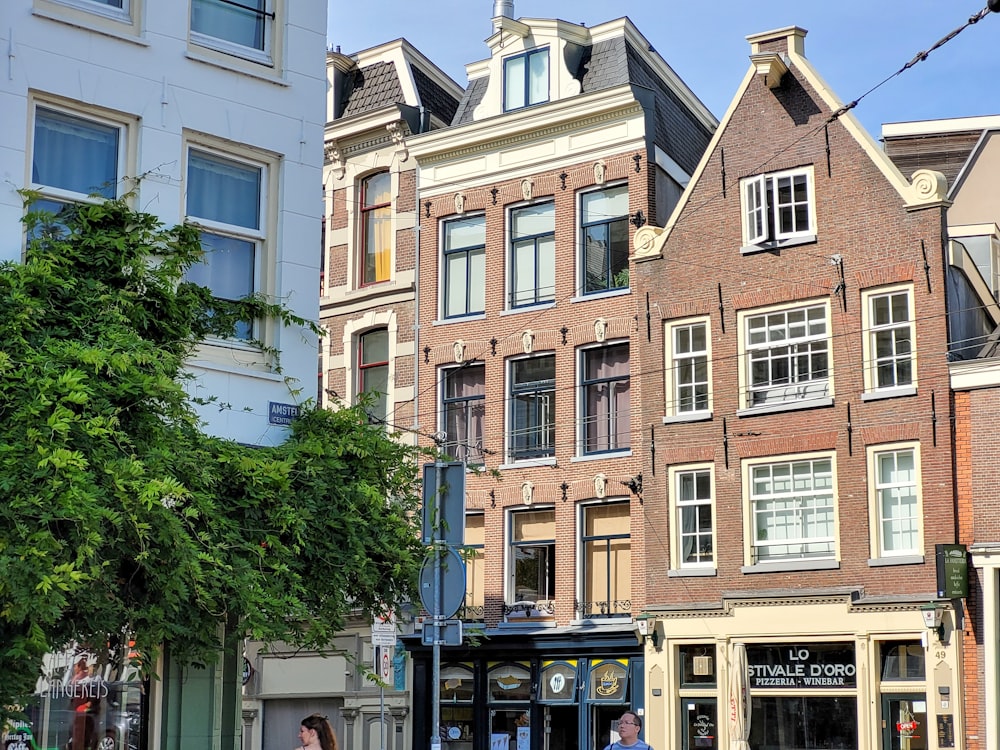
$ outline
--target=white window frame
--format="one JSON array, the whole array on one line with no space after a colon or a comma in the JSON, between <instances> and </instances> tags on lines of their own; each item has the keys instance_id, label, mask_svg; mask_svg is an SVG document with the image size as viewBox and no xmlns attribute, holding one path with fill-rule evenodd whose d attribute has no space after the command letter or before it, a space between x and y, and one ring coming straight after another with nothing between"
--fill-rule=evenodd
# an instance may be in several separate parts
<instances>
[{"instance_id":1,"label":"white window frame","mask_svg":"<svg viewBox=\"0 0 1000 750\"><path fill-rule=\"evenodd\" d=\"M264 23L262 44L261 48L241 44L194 29L193 18L195 0L191 0L188 20L190 39L192 44L228 55L269 66L273 65L278 26L277 21L279 12L278 0L264 0L264 10L260 11ZM204 0L208 2L217 2L220 0Z\"/></svg>"},{"instance_id":2,"label":"white window frame","mask_svg":"<svg viewBox=\"0 0 1000 750\"><path fill-rule=\"evenodd\" d=\"M205 138L187 138L184 147L184 201L183 210L185 218L200 229L210 234L247 242L253 244L252 284L251 293L269 293L266 269L274 263L272 244L268 239L272 222L271 197L275 193L277 162L249 149L236 150ZM259 183L258 228L245 227L193 215L188 210L188 197L190 190L190 159L193 151L212 159L230 162L237 166L259 170ZM273 324L265 326L262 321L254 320L251 324L250 340L266 343L273 338ZM226 345L248 345L248 339L240 337L224 339Z\"/></svg>"},{"instance_id":3,"label":"white window frame","mask_svg":"<svg viewBox=\"0 0 1000 750\"><path fill-rule=\"evenodd\" d=\"M509 56L503 59L502 64L502 112L515 111L546 103L551 99L552 56L549 47L541 47L526 50ZM518 59L524 60L524 69L523 73L524 83L523 102L512 106L508 99L508 65ZM545 55L546 89L544 98L537 100L532 100L530 86L530 69L531 57Z\"/></svg>"},{"instance_id":4,"label":"white window frame","mask_svg":"<svg viewBox=\"0 0 1000 750\"><path fill-rule=\"evenodd\" d=\"M664 329L665 357L664 377L665 411L664 423L711 419L713 407L711 322L708 316L695 317L666 322ZM694 367L693 360L704 358L706 373L706 399L704 408L682 409L678 390L682 387L696 387L701 382L681 383L680 369ZM677 350L677 336L684 331L688 331L702 325L705 330L705 348L679 354Z\"/></svg>"},{"instance_id":5,"label":"white window frame","mask_svg":"<svg viewBox=\"0 0 1000 750\"><path fill-rule=\"evenodd\" d=\"M816 210L814 175L812 165L744 178L740 183L741 211L744 246L742 250L746 253L782 246L816 241ZM806 206L808 214L805 226L785 226L780 213L784 207ZM780 182L790 180L793 187L791 203L780 204L779 193ZM805 196L796 196L794 192L794 181L803 176Z\"/></svg>"},{"instance_id":6,"label":"white window frame","mask_svg":"<svg viewBox=\"0 0 1000 750\"><path fill-rule=\"evenodd\" d=\"M558 274L556 263L557 249L555 240L557 223L556 206L554 197L536 202L514 205L507 210L507 248L508 252L507 271L508 286L507 309L517 311L530 309L545 305L554 305L556 298L555 290ZM550 207L552 216L552 232L514 236L514 217L520 210ZM517 276L518 266L516 244L532 241L534 254L531 267L534 278L533 299L519 303L518 298ZM539 240L547 240L551 237L552 271L553 287L550 294L543 294L540 284L540 258L543 251L539 245Z\"/></svg>"},{"instance_id":7,"label":"white window frame","mask_svg":"<svg viewBox=\"0 0 1000 750\"><path fill-rule=\"evenodd\" d=\"M42 97L33 97L31 105L31 121L29 127L31 142L31 153L27 161L28 166L27 183L41 194L42 200L51 201L65 204L76 203L98 203L106 198L42 183L34 183L30 165L34 162L36 126L39 110L41 109L103 127L114 128L118 130L114 193L110 198L121 197L126 191L127 173L129 169L134 170L135 158L131 150L134 142L133 134L135 126L135 119L92 108L70 107L56 100Z\"/></svg>"},{"instance_id":8,"label":"white window frame","mask_svg":"<svg viewBox=\"0 0 1000 750\"><path fill-rule=\"evenodd\" d=\"M449 454L469 466L482 466L485 461L484 444L485 440L486 418L485 414L486 404L485 386L486 380L486 371L485 362L475 361L459 365L443 367L438 371L438 405L439 409L438 428L445 437L438 446L447 453L452 444L465 451L455 451ZM460 404L465 404L465 433L470 434L469 425L472 419L470 411L478 404L482 407L484 413L481 420L479 445L460 443L448 433L447 409L449 404ZM463 371L477 370L481 375L483 386L483 395L447 398L448 379L451 375Z\"/></svg>"},{"instance_id":9,"label":"white window frame","mask_svg":"<svg viewBox=\"0 0 1000 750\"><path fill-rule=\"evenodd\" d=\"M829 299L808 301L802 300L787 304L738 312L739 375L741 412L746 414L825 406L833 403L834 384L832 324L831 308ZM788 383L770 383L766 386L753 384L753 362L765 362L772 365L783 360L788 364ZM806 330L800 335L778 339L776 331L774 340L751 343L750 324L763 318L765 333L783 327L786 331L804 326ZM811 377L813 359L824 349L818 345L821 341L826 348L826 377ZM809 312L822 309L825 332L821 334L810 333L810 324ZM805 322L788 323L789 314L805 312ZM809 370L802 372L796 371L803 355L809 360ZM769 325L768 316L785 319L783 326ZM754 404L755 393L763 393L763 401ZM781 349L789 349L787 353L781 354Z\"/></svg>"},{"instance_id":10,"label":"white window frame","mask_svg":"<svg viewBox=\"0 0 1000 750\"><path fill-rule=\"evenodd\" d=\"M504 601L507 606L531 603L533 606L529 609L523 610L526 616L536 616L550 608L555 599L559 581L558 570L556 566L557 538L515 540L515 517L520 514L539 513L551 513L554 523L556 515L554 506L549 505L539 506L516 506L508 510L506 520L507 532L504 558L506 570L504 592ZM551 585L551 591L547 591L548 597L540 596L533 600L519 599L517 588L516 551L517 547L545 547L547 551L546 556L550 558L546 570L552 577L551 583L546 575L545 586ZM506 615L504 619L510 619L510 614L515 614L514 620L518 619L515 612Z\"/></svg>"},{"instance_id":11,"label":"white window frame","mask_svg":"<svg viewBox=\"0 0 1000 750\"><path fill-rule=\"evenodd\" d=\"M509 464L525 465L552 464L556 463L556 417L555 413L556 383L558 372L555 352L548 351L522 357L510 358L506 364L507 378L506 391L508 402L505 417L508 421L508 428L506 432L505 448ZM551 426L552 435L549 452L545 455L531 456L522 458L518 457L515 449L516 441L515 431L516 421L515 417L516 401L514 390L514 370L517 364L533 359L544 358L551 358L553 365L553 383L551 388L544 391L539 390L540 393L548 393L547 398L551 400L552 421ZM532 429L542 431L546 425L541 422L535 422Z\"/></svg>"},{"instance_id":12,"label":"white window frame","mask_svg":"<svg viewBox=\"0 0 1000 750\"><path fill-rule=\"evenodd\" d=\"M863 400L874 398L902 395L911 395L916 392L917 380L916 333L915 320L915 297L912 283L862 291L862 327L865 334L862 340L865 394ZM909 331L910 350L908 358L910 365L910 382L881 386L878 382L878 366L887 358L879 359L876 342L878 335L905 328ZM896 296L904 293L907 298L907 319L876 326L873 307L876 301L883 298ZM897 361L907 359L905 355L894 354L889 360Z\"/></svg>"},{"instance_id":13,"label":"white window frame","mask_svg":"<svg viewBox=\"0 0 1000 750\"><path fill-rule=\"evenodd\" d=\"M485 287L486 279L486 214L479 213L465 216L454 216L440 221L440 240L441 250L439 319L444 320L454 320L485 315L485 292L483 302L483 308L479 310L471 310L470 278L471 258L480 250L483 257L483 278L479 280L481 286ZM462 282L464 286L465 312L449 314L448 302L453 280L449 272L449 256L465 255L465 278ZM483 221L483 240L482 244L448 248L448 225L460 222L470 222L474 220Z\"/></svg>"},{"instance_id":14,"label":"white window frame","mask_svg":"<svg viewBox=\"0 0 1000 750\"><path fill-rule=\"evenodd\" d=\"M587 238L587 230L593 227L602 226L606 227L609 243L607 262L610 266L610 239L612 226L624 221L625 231L625 263L623 269L627 274L630 270L629 265L629 202L630 198L627 181L599 186L597 189L590 189L580 192L577 198L579 246L579 295L590 298L596 295L626 293L629 289L631 280L627 279L625 285L615 285L614 276L608 268L608 276L603 287L589 290L587 277L589 261ZM610 215L585 221L586 216L585 207L587 198L596 194L608 193L614 191L624 191L625 213L618 215Z\"/></svg>"},{"instance_id":15,"label":"white window frame","mask_svg":"<svg viewBox=\"0 0 1000 750\"><path fill-rule=\"evenodd\" d=\"M612 603L625 601L608 599L608 611L595 616L584 609L583 604L588 602L586 585L587 557L585 544L587 513L601 507L614 507L623 509L624 518L630 518L629 498L625 497L616 497L598 501L586 501L579 504L577 514L577 577L577 599L580 605L575 615L581 620L591 622L606 622L620 618L629 618L631 613L627 611L612 611ZM614 534L599 535L595 537L603 540L626 539L629 547L628 551L630 568L634 558L632 553L631 524L630 522L628 535Z\"/></svg>"},{"instance_id":16,"label":"white window frame","mask_svg":"<svg viewBox=\"0 0 1000 750\"><path fill-rule=\"evenodd\" d=\"M836 451L819 452L746 459L742 460L742 474L744 505L745 572L760 572L779 569L790 570L839 567L840 553L839 506ZM758 515L763 516L768 509L757 505L770 502L772 516L784 512L791 520L790 526L800 526L815 509L829 514L830 533L816 536L801 535L777 541L758 539ZM755 472L759 469L785 467L789 468L791 491L776 491L765 494L756 493ZM766 541L772 541L774 546L828 545L828 549L809 552L763 555L759 550L772 546ZM804 465L809 465L810 488L794 487L795 470ZM815 487L816 468L829 464L829 475L819 474L821 478L828 477L828 486ZM788 507L782 510L782 500Z\"/></svg>"},{"instance_id":17,"label":"white window frame","mask_svg":"<svg viewBox=\"0 0 1000 750\"><path fill-rule=\"evenodd\" d=\"M671 572L711 574L716 571L718 555L717 534L716 492L713 463L700 463L671 466L668 470L668 493L670 505L671 526L674 530L670 544L670 566ZM686 562L683 558L684 538L692 534L685 534L684 529L683 517L686 510L691 509L700 517L700 510L707 506L712 518L710 536L712 548L712 559L707 561ZM681 498L681 481L684 477L707 474L709 485L709 494L707 498L696 498L685 500ZM699 538L706 535L695 532L694 537Z\"/></svg>"},{"instance_id":18,"label":"white window frame","mask_svg":"<svg viewBox=\"0 0 1000 750\"><path fill-rule=\"evenodd\" d=\"M921 460L920 445L918 441L903 442L872 445L866 447L870 523L871 565L900 564L924 562L924 535ZM885 533L885 526L890 520L885 517L882 499L883 493L907 489L911 487L913 500L912 512L909 516L897 518L896 521L909 522L915 526L915 540L913 546L908 548L889 549ZM883 482L879 474L880 458L910 453L913 461L913 477L911 482Z\"/></svg>"},{"instance_id":19,"label":"white window frame","mask_svg":"<svg viewBox=\"0 0 1000 750\"><path fill-rule=\"evenodd\" d=\"M586 381L586 367L588 355L601 350L625 345L631 358L632 354L628 339L623 339L582 347L577 350L577 381L578 397L577 401L578 415L577 433L578 437L577 457L606 457L631 453L631 411L632 407L631 390L631 369L624 377ZM618 384L625 383L629 388L629 414L625 424L627 444L623 446L617 445L617 438L609 434L607 438L608 448L596 450L587 450L587 420L594 415L588 415L586 386L604 382L608 384ZM608 419L619 428L615 435L620 434L622 416L613 408L614 396L608 392Z\"/></svg>"},{"instance_id":20,"label":"white window frame","mask_svg":"<svg viewBox=\"0 0 1000 750\"><path fill-rule=\"evenodd\" d=\"M34 12L51 19L65 22L84 27L101 29L114 36L119 35L129 38L137 36L141 33L140 17L144 0L121 0L121 7L110 5L99 0L34 0Z\"/></svg>"}]
</instances>

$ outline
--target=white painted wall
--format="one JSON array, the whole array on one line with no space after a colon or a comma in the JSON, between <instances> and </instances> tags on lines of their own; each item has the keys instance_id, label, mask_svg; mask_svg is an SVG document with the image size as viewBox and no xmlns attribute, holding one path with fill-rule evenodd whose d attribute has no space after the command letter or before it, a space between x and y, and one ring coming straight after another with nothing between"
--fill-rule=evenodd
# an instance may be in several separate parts
<instances>
[{"instance_id":1,"label":"white painted wall","mask_svg":"<svg viewBox=\"0 0 1000 750\"><path fill-rule=\"evenodd\" d=\"M325 113L325 0L270 0L271 62L251 61L190 41L190 2L150 0L126 0L126 20L109 19L107 6L95 0L4 0L0 5L0 259L21 259L24 245L21 199L16 190L30 183L33 97L46 97L88 114L106 111L130 121L125 176L142 175L133 206L157 215L169 226L184 219L185 139L197 132L242 154L265 155L275 167L265 216L267 256L258 271L258 288L279 298L301 316L314 321L318 316L318 273L322 208L321 178ZM215 395L231 408L208 407L202 410L208 432L249 443L272 444L282 441L286 429L268 423L268 401L290 403L315 395L316 339L299 329L276 330L270 342L280 349L284 378L260 363L258 352L222 343L204 348L191 366L199 395ZM297 378L302 395L292 395L284 377Z\"/></svg>"}]
</instances>

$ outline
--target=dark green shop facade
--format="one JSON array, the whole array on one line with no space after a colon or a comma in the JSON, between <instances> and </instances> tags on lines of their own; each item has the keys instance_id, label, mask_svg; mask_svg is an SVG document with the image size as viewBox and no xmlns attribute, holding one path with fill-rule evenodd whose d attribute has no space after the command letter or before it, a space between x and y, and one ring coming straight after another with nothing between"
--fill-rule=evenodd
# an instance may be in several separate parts
<instances>
[{"instance_id":1,"label":"dark green shop facade","mask_svg":"<svg viewBox=\"0 0 1000 750\"><path fill-rule=\"evenodd\" d=\"M600 750L617 738L617 720L626 709L643 713L643 657L632 624L531 629L493 628L472 641L467 637L462 647L440 647L440 729L442 750ZM419 634L402 639L413 660L413 750L429 750L433 707L433 647L421 645Z\"/></svg>"}]
</instances>

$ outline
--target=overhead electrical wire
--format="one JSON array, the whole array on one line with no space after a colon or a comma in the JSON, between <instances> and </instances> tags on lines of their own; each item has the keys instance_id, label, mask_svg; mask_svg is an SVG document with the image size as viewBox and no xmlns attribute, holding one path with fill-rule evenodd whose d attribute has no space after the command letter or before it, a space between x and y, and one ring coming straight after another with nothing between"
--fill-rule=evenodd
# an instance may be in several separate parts
<instances>
[{"instance_id":1,"label":"overhead electrical wire","mask_svg":"<svg viewBox=\"0 0 1000 750\"><path fill-rule=\"evenodd\" d=\"M989 0L987 7L972 16L962 25L943 37L926 50L919 52L903 66L855 99L832 113L824 122L778 150L758 166L758 171L783 153L788 151L804 140L816 134L854 108L865 98L899 75L926 59L931 53L945 45L965 29L979 21L992 12L1000 12L1000 0ZM433 390L438 391L446 376L483 359L489 348L485 346L482 350L466 359L463 363L451 368L431 385L426 386L413 396L412 403L417 404L422 396ZM560 299L546 304L533 314L529 311L526 325L518 328L529 327L535 321L547 315L555 305L579 296L580 288L576 287L572 293ZM392 419L399 407L388 413L384 421L387 426L424 437L437 442L436 436L422 431L393 424ZM685 221L722 195L721 191L683 213ZM691 263L690 265L719 273L740 274L739 270L730 267ZM799 284L812 284L808 279L783 279L776 277L762 277L758 275L757 280L761 278ZM521 335L521 329L503 336L504 341ZM666 368L646 373L640 373L639 377L662 373ZM817 288L829 293L831 288L816 283ZM829 262L829 256L817 256ZM432 415L437 416L441 411L435 410ZM578 384L566 388L579 388ZM415 411L415 418L422 414ZM419 212L404 212L408 214ZM506 411L506 396L504 402Z\"/></svg>"}]
</instances>

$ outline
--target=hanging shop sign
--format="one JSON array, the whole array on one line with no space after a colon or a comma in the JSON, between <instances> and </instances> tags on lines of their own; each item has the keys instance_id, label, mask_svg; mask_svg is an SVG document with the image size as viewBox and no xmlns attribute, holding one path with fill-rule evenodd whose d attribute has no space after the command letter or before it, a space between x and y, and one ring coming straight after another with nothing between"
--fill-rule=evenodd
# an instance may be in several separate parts
<instances>
[{"instance_id":1,"label":"hanging shop sign","mask_svg":"<svg viewBox=\"0 0 1000 750\"><path fill-rule=\"evenodd\" d=\"M748 670L751 690L759 688L830 688L837 689L857 687L855 656L852 644L796 644L747 646Z\"/></svg>"},{"instance_id":2,"label":"hanging shop sign","mask_svg":"<svg viewBox=\"0 0 1000 750\"><path fill-rule=\"evenodd\" d=\"M952 599L968 597L968 557L965 545L953 544L936 544L936 565L937 591L938 597Z\"/></svg>"}]
</instances>

